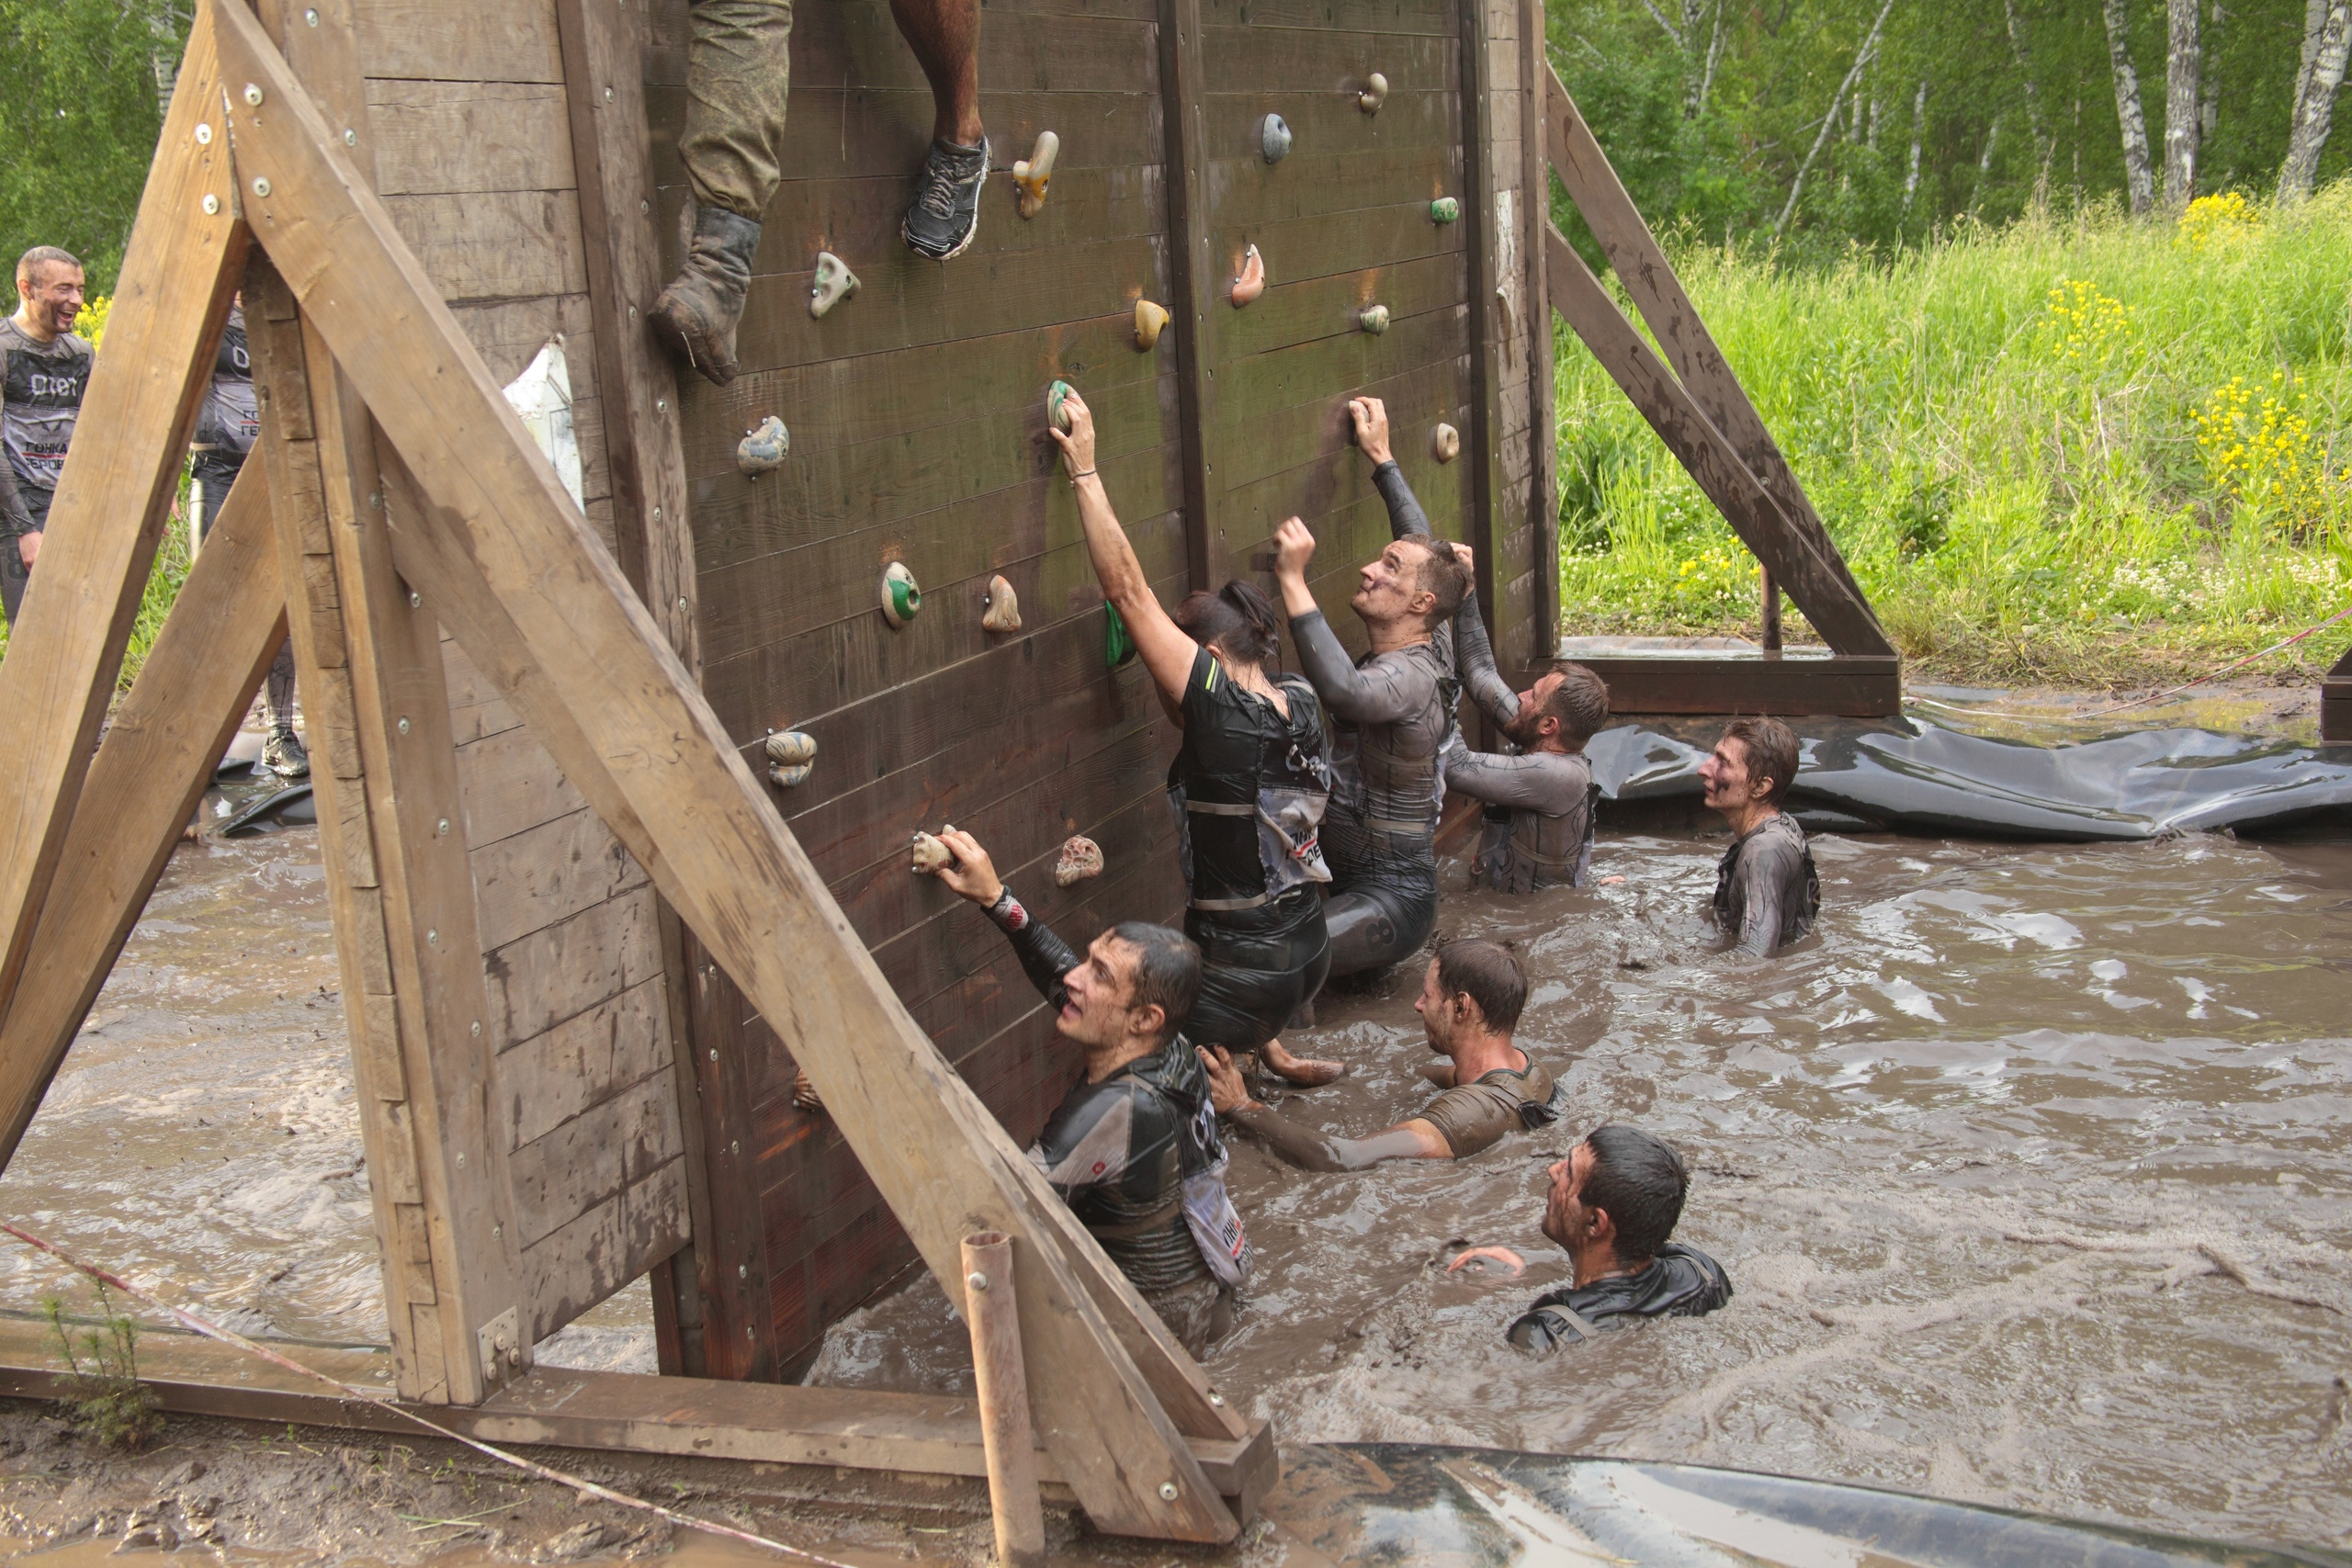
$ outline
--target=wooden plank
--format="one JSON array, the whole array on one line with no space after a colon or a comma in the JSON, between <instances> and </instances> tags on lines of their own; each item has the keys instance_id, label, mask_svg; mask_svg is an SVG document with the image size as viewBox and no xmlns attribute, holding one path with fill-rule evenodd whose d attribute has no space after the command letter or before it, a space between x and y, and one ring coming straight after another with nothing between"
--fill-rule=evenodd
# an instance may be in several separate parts
<instances>
[{"instance_id":1,"label":"wooden plank","mask_svg":"<svg viewBox=\"0 0 2352 1568\"><path fill-rule=\"evenodd\" d=\"M661 1073L670 1064L671 1047L662 1024L667 1011L667 977L659 973L503 1052L496 1087L507 1100L505 1118L516 1147L531 1145L572 1118Z\"/></svg>"},{"instance_id":2,"label":"wooden plank","mask_svg":"<svg viewBox=\"0 0 2352 1568\"><path fill-rule=\"evenodd\" d=\"M1467 471L1470 506L1465 536L1475 550L1475 577L1485 614L1494 596L1498 504L1504 484L1498 442L1501 393L1497 340L1502 330L1499 305L1508 299L1498 252L1511 241L1507 226L1513 220L1498 198L1492 70L1484 0L1456 0L1460 34L1462 135L1465 144L1462 229L1468 246L1470 304L1467 321L1470 419L1462 428L1462 467Z\"/></svg>"},{"instance_id":3,"label":"wooden plank","mask_svg":"<svg viewBox=\"0 0 2352 1568\"><path fill-rule=\"evenodd\" d=\"M685 1239L684 1229L688 1204L684 1158L673 1158L644 1180L627 1187L617 1199L586 1212L525 1253L522 1263L526 1284L524 1331L527 1337L544 1337L648 1271L657 1262L674 1254Z\"/></svg>"},{"instance_id":4,"label":"wooden plank","mask_svg":"<svg viewBox=\"0 0 2352 1568\"><path fill-rule=\"evenodd\" d=\"M1203 59L1206 76L1220 93L1276 92L1318 89L1347 99L1351 108L1371 71L1382 72L1390 82L1390 95L1379 116L1357 115L1369 130L1400 97L1421 93L1453 93L1462 86L1456 39L1373 31L1353 33L1340 29L1292 29L1211 25L1204 27Z\"/></svg>"},{"instance_id":5,"label":"wooden plank","mask_svg":"<svg viewBox=\"0 0 2352 1568\"><path fill-rule=\"evenodd\" d=\"M1466 256L1458 252L1396 265L1382 265L1273 287L1244 310L1223 308L1209 317L1215 349L1221 359L1236 358L1328 338L1362 334L1359 311L1370 302L1386 303L1397 321L1461 303L1467 295Z\"/></svg>"},{"instance_id":6,"label":"wooden plank","mask_svg":"<svg viewBox=\"0 0 2352 1568\"><path fill-rule=\"evenodd\" d=\"M1826 567L1842 605L1829 616L1840 627L1837 634L1794 586L1791 594L1835 649L1851 654L1892 654L1894 650L1818 516L1652 234L1555 72L1545 63L1544 133L1550 161L1679 375L1688 396L1777 503L1780 515Z\"/></svg>"},{"instance_id":7,"label":"wooden plank","mask_svg":"<svg viewBox=\"0 0 2352 1568\"><path fill-rule=\"evenodd\" d=\"M505 839L584 809L586 803L526 729L516 727L480 739L458 743L456 754L467 841L480 852Z\"/></svg>"},{"instance_id":8,"label":"wooden plank","mask_svg":"<svg viewBox=\"0 0 2352 1568\"><path fill-rule=\"evenodd\" d=\"M515 1148L513 1159L515 1220L526 1249L611 1200L618 1199L630 1183L646 1179L683 1154L676 1104L669 1077L656 1068L649 1077L630 1084Z\"/></svg>"},{"instance_id":9,"label":"wooden plank","mask_svg":"<svg viewBox=\"0 0 2352 1568\"><path fill-rule=\"evenodd\" d=\"M1446 408L1464 410L1471 391L1465 362L1456 359L1412 367L1375 381L1340 384L1317 399L1265 413L1253 427L1238 425L1217 432L1212 468L1215 479L1229 491L1319 459L1356 463L1346 404L1353 396L1373 395L1427 417Z\"/></svg>"},{"instance_id":10,"label":"wooden plank","mask_svg":"<svg viewBox=\"0 0 2352 1568\"><path fill-rule=\"evenodd\" d=\"M1767 655L1702 657L1585 656L1570 656L1600 675L1610 688L1611 716L1682 714L1711 715L1769 714L1784 716L1886 717L1901 712L1900 660L1894 656L1774 657ZM1541 667L1521 671L1521 690L1541 673Z\"/></svg>"},{"instance_id":11,"label":"wooden plank","mask_svg":"<svg viewBox=\"0 0 2352 1568\"><path fill-rule=\"evenodd\" d=\"M2321 735L2324 741L2334 743L2352 742L2352 671L2342 672L2346 662L2352 662L2352 653L2321 682Z\"/></svg>"},{"instance_id":12,"label":"wooden plank","mask_svg":"<svg viewBox=\"0 0 2352 1568\"><path fill-rule=\"evenodd\" d=\"M1455 28L1447 0L1207 0L1203 12L1204 22L1223 28L1333 29L1383 35L1418 34L1437 38L1452 37Z\"/></svg>"},{"instance_id":13,"label":"wooden plank","mask_svg":"<svg viewBox=\"0 0 2352 1568\"><path fill-rule=\"evenodd\" d=\"M1218 366L1220 390L1233 414L1229 426L1246 432L1258 417L1329 397L1340 390L1391 379L1420 367L1454 361L1475 340L1471 330L1476 319L1457 297L1419 314L1393 320L1386 333L1375 335L1361 331L1322 337L1251 355L1228 358Z\"/></svg>"},{"instance_id":14,"label":"wooden plank","mask_svg":"<svg viewBox=\"0 0 2352 1568\"><path fill-rule=\"evenodd\" d=\"M883 90L853 80L844 87L845 68L835 62L813 83L803 66L796 71L795 107L786 124L778 159L790 185L800 180L896 179L906 191L922 163L933 123L933 99L927 86ZM1084 137L1070 136L1057 162L1057 181L1064 169L1130 169L1155 164L1160 153L1160 99L1149 92L1041 91L990 76L983 68L978 106L990 137L1024 157L1040 130L1086 127ZM682 72L664 75L664 58L658 50L648 57L646 100L654 135L652 173L661 189L680 190L688 183L675 146L685 107ZM983 198L991 212L1003 213L1012 205L1008 165ZM763 232L761 270L769 270L775 257L792 251L773 252Z\"/></svg>"},{"instance_id":15,"label":"wooden plank","mask_svg":"<svg viewBox=\"0 0 2352 1568\"><path fill-rule=\"evenodd\" d=\"M102 435L80 442L66 461L45 530L44 560L25 597L0 673L0 754L8 763L0 789L0 1017L8 1010L64 845L158 541L176 491L183 457L248 240L224 141L195 139L199 122L218 130L222 90L212 28L199 12L183 57L182 73L130 240L115 297L122 310L114 346L93 372L82 403L83 428ZM10 1081L27 1086L46 1076L39 1060L6 1066Z\"/></svg>"},{"instance_id":16,"label":"wooden plank","mask_svg":"<svg viewBox=\"0 0 2352 1568\"><path fill-rule=\"evenodd\" d=\"M763 274L805 272L820 248L851 258L864 281L898 270L920 271L928 265L906 251L899 231L910 197L906 174L901 172L848 179L786 179L763 219L762 242L754 270ZM1161 233L1165 209L1161 170L1156 162L1110 167L1068 167L1057 158L1047 203L1033 220L1018 218L1010 175L1001 171L983 192L981 229L959 259L1035 255L1059 246ZM990 124L989 135L1008 159L1035 142ZM1050 121L1069 124L1076 116L1053 115Z\"/></svg>"},{"instance_id":17,"label":"wooden plank","mask_svg":"<svg viewBox=\"0 0 2352 1568\"><path fill-rule=\"evenodd\" d=\"M917 1031L840 915L661 634L591 535L378 203L257 28L228 7L218 24L232 69L281 89L272 114L232 113L240 177L269 178L272 195L257 197L256 227L399 450L415 460L392 489L423 488L425 510L386 509L406 574L450 615L479 664L496 672L560 763L773 1022L780 1026L935 1271L945 1273L961 1235L986 1224L1030 1240L1020 1305L1038 1348L1040 1424L1097 1525L1118 1533L1228 1540L1238 1527L1207 1485L1170 1417L1230 1436L1224 1404L1062 1203Z\"/></svg>"},{"instance_id":18,"label":"wooden plank","mask_svg":"<svg viewBox=\"0 0 2352 1568\"><path fill-rule=\"evenodd\" d=\"M378 189L386 197L570 189L577 183L562 86L553 83L375 81L367 85L368 122L376 152Z\"/></svg>"},{"instance_id":19,"label":"wooden plank","mask_svg":"<svg viewBox=\"0 0 2352 1568\"><path fill-rule=\"evenodd\" d=\"M1238 271L1248 244L1256 243L1265 263L1270 287L1385 265L1394 265L1468 249L1463 224L1437 225L1430 220L1426 197L1396 205L1362 209L1340 223L1319 217L1266 222L1233 222L1220 213L1212 252L1227 269L1222 276L1227 281Z\"/></svg>"},{"instance_id":20,"label":"wooden plank","mask_svg":"<svg viewBox=\"0 0 2352 1568\"><path fill-rule=\"evenodd\" d=\"M27 961L41 983L22 992L0 1026L0 1170L5 1168L202 797L285 634L284 602L264 464L252 463L233 485L137 680L109 723L88 774Z\"/></svg>"},{"instance_id":21,"label":"wooden plank","mask_svg":"<svg viewBox=\"0 0 2352 1568\"><path fill-rule=\"evenodd\" d=\"M441 299L460 301L585 292L587 286L584 254L576 202L570 191L514 191L469 196L404 196L386 197L385 205L408 246L418 255Z\"/></svg>"},{"instance_id":22,"label":"wooden plank","mask_svg":"<svg viewBox=\"0 0 2352 1568\"><path fill-rule=\"evenodd\" d=\"M1425 204L1442 196L1461 194L1464 183L1464 153L1458 145L1442 144L1430 147L1351 147L1320 155L1299 150L1271 166L1252 149L1210 164L1210 193L1219 223L1262 222L1309 217L1336 218L1411 198Z\"/></svg>"},{"instance_id":23,"label":"wooden plank","mask_svg":"<svg viewBox=\"0 0 2352 1568\"><path fill-rule=\"evenodd\" d=\"M586 808L473 851L469 857L482 951L502 948L532 932L561 921L645 885L646 874L594 813Z\"/></svg>"},{"instance_id":24,"label":"wooden plank","mask_svg":"<svg viewBox=\"0 0 2352 1568\"><path fill-rule=\"evenodd\" d=\"M503 1050L522 1048L537 1037L662 973L656 900L650 891L594 905L567 920L537 930L515 942L485 953L492 1023Z\"/></svg>"},{"instance_id":25,"label":"wooden plank","mask_svg":"<svg viewBox=\"0 0 2352 1568\"><path fill-rule=\"evenodd\" d=\"M1814 549L1697 406L1661 359L1622 314L1584 263L1554 227L1546 230L1547 286L1554 304L1757 557L1833 647L1867 647L1877 631L1866 606L1847 593L1826 560Z\"/></svg>"},{"instance_id":26,"label":"wooden plank","mask_svg":"<svg viewBox=\"0 0 2352 1568\"><path fill-rule=\"evenodd\" d=\"M765 1054L743 1024L750 1007L739 988L689 930L681 943L689 974L690 1063L696 1092L688 1108L701 1137L708 1219L695 1233L696 1294L705 1317L702 1345L704 1376L772 1383L790 1374L781 1351L771 1282L776 1269L765 1246L767 1212L758 1177L757 1077Z\"/></svg>"},{"instance_id":27,"label":"wooden plank","mask_svg":"<svg viewBox=\"0 0 2352 1568\"><path fill-rule=\"evenodd\" d=\"M475 0L368 0L356 7L357 54L365 74L372 78L404 78L476 81L493 69L505 81L561 84L563 78L555 18L550 0L517 0L485 6Z\"/></svg>"},{"instance_id":28,"label":"wooden plank","mask_svg":"<svg viewBox=\"0 0 2352 1568\"><path fill-rule=\"evenodd\" d=\"M1393 94L1377 117L1364 117L1352 91L1329 92L1295 84L1259 92L1226 91L1226 83L1216 82L1203 96L1206 155L1218 162L1261 157L1260 127L1266 113L1279 113L1294 132L1294 157L1337 150L1415 149L1449 153L1459 145L1453 88Z\"/></svg>"}]
</instances>

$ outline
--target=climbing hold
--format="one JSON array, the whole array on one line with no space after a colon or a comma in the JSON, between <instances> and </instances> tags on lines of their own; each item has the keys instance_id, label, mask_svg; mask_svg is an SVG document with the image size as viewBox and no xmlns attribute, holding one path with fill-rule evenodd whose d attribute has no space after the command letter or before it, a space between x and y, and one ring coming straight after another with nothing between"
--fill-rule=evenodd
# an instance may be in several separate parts
<instances>
[{"instance_id":1,"label":"climbing hold","mask_svg":"<svg viewBox=\"0 0 2352 1568\"><path fill-rule=\"evenodd\" d=\"M1107 667L1116 669L1136 655L1136 648L1115 605L1105 601L1107 618L1105 654Z\"/></svg>"},{"instance_id":2,"label":"climbing hold","mask_svg":"<svg viewBox=\"0 0 2352 1568\"><path fill-rule=\"evenodd\" d=\"M982 619L983 629L990 632L1006 633L1021 630L1022 623L1016 593L1012 584L1001 574L991 577L987 592L987 607Z\"/></svg>"},{"instance_id":3,"label":"climbing hold","mask_svg":"<svg viewBox=\"0 0 2352 1568\"><path fill-rule=\"evenodd\" d=\"M788 431L778 416L769 415L739 443L736 457L739 469L748 477L756 479L779 468L790 450Z\"/></svg>"},{"instance_id":4,"label":"climbing hold","mask_svg":"<svg viewBox=\"0 0 2352 1568\"><path fill-rule=\"evenodd\" d=\"M765 740L765 750L772 782L782 787L791 788L805 783L811 773L818 750L817 741L807 733L796 730L772 732Z\"/></svg>"},{"instance_id":5,"label":"climbing hold","mask_svg":"<svg viewBox=\"0 0 2352 1568\"><path fill-rule=\"evenodd\" d=\"M1292 149L1293 132L1279 114L1268 113L1261 122L1259 138L1260 147L1263 160L1269 165L1279 163Z\"/></svg>"},{"instance_id":6,"label":"climbing hold","mask_svg":"<svg viewBox=\"0 0 2352 1568\"><path fill-rule=\"evenodd\" d=\"M910 843L910 868L915 874L933 874L955 860L953 854L942 840L923 831L918 830L912 834Z\"/></svg>"},{"instance_id":7,"label":"climbing hold","mask_svg":"<svg viewBox=\"0 0 2352 1568\"><path fill-rule=\"evenodd\" d=\"M1059 145L1058 135L1050 130L1039 132L1030 159L1014 162L1012 169L1019 213L1024 219L1034 219L1042 209Z\"/></svg>"},{"instance_id":8,"label":"climbing hold","mask_svg":"<svg viewBox=\"0 0 2352 1568\"><path fill-rule=\"evenodd\" d=\"M1361 329L1367 333L1378 335L1386 332L1390 320L1390 312L1385 305L1374 304L1360 311L1358 320Z\"/></svg>"},{"instance_id":9,"label":"climbing hold","mask_svg":"<svg viewBox=\"0 0 2352 1568\"><path fill-rule=\"evenodd\" d=\"M1046 410L1049 422L1055 429L1067 434L1070 428L1070 420L1064 407L1065 400L1073 394L1074 390L1067 382L1057 379L1050 384L1046 399Z\"/></svg>"},{"instance_id":10,"label":"climbing hold","mask_svg":"<svg viewBox=\"0 0 2352 1568\"><path fill-rule=\"evenodd\" d=\"M839 302L856 291L861 281L841 258L830 252L820 251L817 258L809 293L809 313L812 318L822 318Z\"/></svg>"},{"instance_id":11,"label":"climbing hold","mask_svg":"<svg viewBox=\"0 0 2352 1568\"><path fill-rule=\"evenodd\" d=\"M1460 216L1460 204L1457 198L1451 197L1441 197L1431 201L1430 208L1430 220L1436 224L1444 225L1457 221Z\"/></svg>"},{"instance_id":12,"label":"climbing hold","mask_svg":"<svg viewBox=\"0 0 2352 1568\"><path fill-rule=\"evenodd\" d=\"M1230 286L1230 301L1236 309L1244 307L1261 296L1266 288L1265 266L1257 247L1253 244L1248 246L1241 271Z\"/></svg>"},{"instance_id":13,"label":"climbing hold","mask_svg":"<svg viewBox=\"0 0 2352 1568\"><path fill-rule=\"evenodd\" d=\"M1383 73L1374 71L1369 75L1365 88L1359 95L1359 106L1366 115L1375 115L1385 102L1389 90L1388 81Z\"/></svg>"},{"instance_id":14,"label":"climbing hold","mask_svg":"<svg viewBox=\"0 0 2352 1568\"><path fill-rule=\"evenodd\" d=\"M891 561L887 565L881 579L879 592L881 610L889 625L895 629L903 627L918 615L922 606L922 592L912 574L901 561Z\"/></svg>"},{"instance_id":15,"label":"climbing hold","mask_svg":"<svg viewBox=\"0 0 2352 1568\"><path fill-rule=\"evenodd\" d=\"M1134 317L1135 342L1139 352L1149 352L1155 347L1161 333L1170 319L1169 311L1155 302L1140 299L1136 303Z\"/></svg>"},{"instance_id":16,"label":"climbing hold","mask_svg":"<svg viewBox=\"0 0 2352 1568\"><path fill-rule=\"evenodd\" d=\"M1101 874L1104 865L1102 852L1096 843L1082 835L1073 835L1062 845L1053 874L1057 886L1066 888Z\"/></svg>"},{"instance_id":17,"label":"climbing hold","mask_svg":"<svg viewBox=\"0 0 2352 1568\"><path fill-rule=\"evenodd\" d=\"M1432 452L1437 461L1442 464L1453 462L1459 454L1460 439L1458 430L1449 423L1440 423L1433 428L1431 442Z\"/></svg>"}]
</instances>

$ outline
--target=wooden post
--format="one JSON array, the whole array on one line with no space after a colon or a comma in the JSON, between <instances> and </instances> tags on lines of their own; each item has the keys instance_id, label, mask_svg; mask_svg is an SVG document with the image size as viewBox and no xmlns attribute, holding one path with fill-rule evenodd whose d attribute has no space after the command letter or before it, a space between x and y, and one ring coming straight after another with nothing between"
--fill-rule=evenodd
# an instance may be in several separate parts
<instances>
[{"instance_id":1,"label":"wooden post","mask_svg":"<svg viewBox=\"0 0 2352 1568\"><path fill-rule=\"evenodd\" d=\"M7 761L0 792L0 1015L7 1010L65 842L170 506L248 238L221 125L223 91L209 14L198 11L117 288L118 330L96 366L82 405L80 439L66 462L45 532L43 549L0 672L0 757Z\"/></svg>"},{"instance_id":2,"label":"wooden post","mask_svg":"<svg viewBox=\"0 0 2352 1568\"><path fill-rule=\"evenodd\" d=\"M1484 0L1457 0L1459 30L1459 95L1469 299L1467 310L1470 411L1463 435L1464 456L1471 465L1471 515L1464 521L1464 541L1474 547L1476 586L1491 629L1498 621L1498 584L1502 581L1497 557L1496 513L1500 463L1500 384L1496 344L1502 330L1498 252L1500 239L1492 157L1491 76Z\"/></svg>"},{"instance_id":3,"label":"wooden post","mask_svg":"<svg viewBox=\"0 0 2352 1568\"><path fill-rule=\"evenodd\" d=\"M284 606L264 463L248 462L220 509L205 552L198 558L133 687L119 707L94 759L27 962L41 984L24 989L0 1026L0 1168L5 1168L201 798L285 635Z\"/></svg>"},{"instance_id":4,"label":"wooden post","mask_svg":"<svg viewBox=\"0 0 2352 1568\"><path fill-rule=\"evenodd\" d=\"M1780 652L1782 648L1781 590L1769 569L1760 569L1759 588L1761 632L1760 646L1769 652Z\"/></svg>"},{"instance_id":5,"label":"wooden post","mask_svg":"<svg viewBox=\"0 0 2352 1568\"><path fill-rule=\"evenodd\" d=\"M1546 11L1542 0L1521 0L1521 139L1525 170L1520 254L1523 265L1527 320L1520 325L1527 345L1532 405L1529 520L1531 534L1530 563L1534 573L1532 612L1534 622L1529 663L1538 663L1556 654L1561 632L1560 581L1554 325L1542 241L1549 223L1552 180L1545 137L1539 129L1544 118L1545 85L1552 74L1545 54Z\"/></svg>"},{"instance_id":6,"label":"wooden post","mask_svg":"<svg viewBox=\"0 0 2352 1568\"><path fill-rule=\"evenodd\" d=\"M1218 531L1226 509L1216 504L1209 460L1217 399L1209 373L1215 334L1210 317L1222 304L1220 259L1213 254L1209 165L1205 131L1202 0L1159 0L1160 113L1163 134L1172 297L1170 300L1177 369L1182 501L1185 514L1190 587L1213 591L1229 574L1233 550Z\"/></svg>"},{"instance_id":7,"label":"wooden post","mask_svg":"<svg viewBox=\"0 0 2352 1568\"><path fill-rule=\"evenodd\" d=\"M971 1339L999 1568L1042 1568L1046 1557L1044 1529L1017 1303L1013 1285L1012 1238L1000 1232L979 1232L966 1237L961 1246L965 1290L965 1312Z\"/></svg>"},{"instance_id":8,"label":"wooden post","mask_svg":"<svg viewBox=\"0 0 2352 1568\"><path fill-rule=\"evenodd\" d=\"M272 113L232 113L238 179L256 186L254 230L413 477L423 505L386 509L398 560L560 765L784 1039L937 1275L959 1269L961 1238L977 1228L1001 1229L1034 1243L1018 1278L1046 1441L1092 1518L1105 1530L1165 1539L1230 1540L1239 1527L1203 1474L1176 1424L1238 1438L1247 1429L910 1017L654 623L586 525L335 136L251 18L224 5L216 21L232 71L265 84Z\"/></svg>"}]
</instances>

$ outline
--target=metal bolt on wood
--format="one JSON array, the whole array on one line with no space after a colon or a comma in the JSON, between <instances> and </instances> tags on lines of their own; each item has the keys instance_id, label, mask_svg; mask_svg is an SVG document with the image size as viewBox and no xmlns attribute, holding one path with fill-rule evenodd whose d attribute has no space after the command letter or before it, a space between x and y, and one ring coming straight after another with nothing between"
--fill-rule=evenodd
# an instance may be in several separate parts
<instances>
[{"instance_id":1,"label":"metal bolt on wood","mask_svg":"<svg viewBox=\"0 0 2352 1568\"><path fill-rule=\"evenodd\" d=\"M264 92L257 85L249 83L243 88L243 98L249 106L259 107L264 101Z\"/></svg>"},{"instance_id":2,"label":"metal bolt on wood","mask_svg":"<svg viewBox=\"0 0 2352 1568\"><path fill-rule=\"evenodd\" d=\"M960 1249L968 1290L964 1312L971 1332L976 1385L1000 1568L1041 1568L1045 1561L1044 1523L1036 1473L1035 1450L1016 1299L1012 1289L990 1289L990 1281L1012 1280L1012 1239L1002 1232L981 1232L965 1237Z\"/></svg>"},{"instance_id":3,"label":"metal bolt on wood","mask_svg":"<svg viewBox=\"0 0 2352 1568\"><path fill-rule=\"evenodd\" d=\"M266 176L256 176L253 182L253 188L257 197L266 197L272 194L272 184Z\"/></svg>"}]
</instances>

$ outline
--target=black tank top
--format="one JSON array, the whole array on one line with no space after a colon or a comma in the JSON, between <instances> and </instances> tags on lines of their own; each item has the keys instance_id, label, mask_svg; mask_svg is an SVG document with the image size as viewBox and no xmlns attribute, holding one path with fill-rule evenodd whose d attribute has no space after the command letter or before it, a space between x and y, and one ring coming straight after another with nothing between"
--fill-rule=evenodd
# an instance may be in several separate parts
<instances>
[{"instance_id":1,"label":"black tank top","mask_svg":"<svg viewBox=\"0 0 2352 1568\"><path fill-rule=\"evenodd\" d=\"M1308 684L1295 676L1278 681L1290 705L1286 719L1267 698L1241 689L1210 652L1198 651L1180 707L1185 721L1183 740L1168 779L1183 818L1185 873L1192 900L1246 903L1267 891L1257 809L1266 786L1323 792L1329 788L1321 706ZM1187 926L1201 921L1230 931L1269 934L1290 931L1307 919L1319 919L1322 902L1317 886L1298 886L1257 908L1193 910ZM1189 805L1248 808L1248 814L1185 809Z\"/></svg>"}]
</instances>

